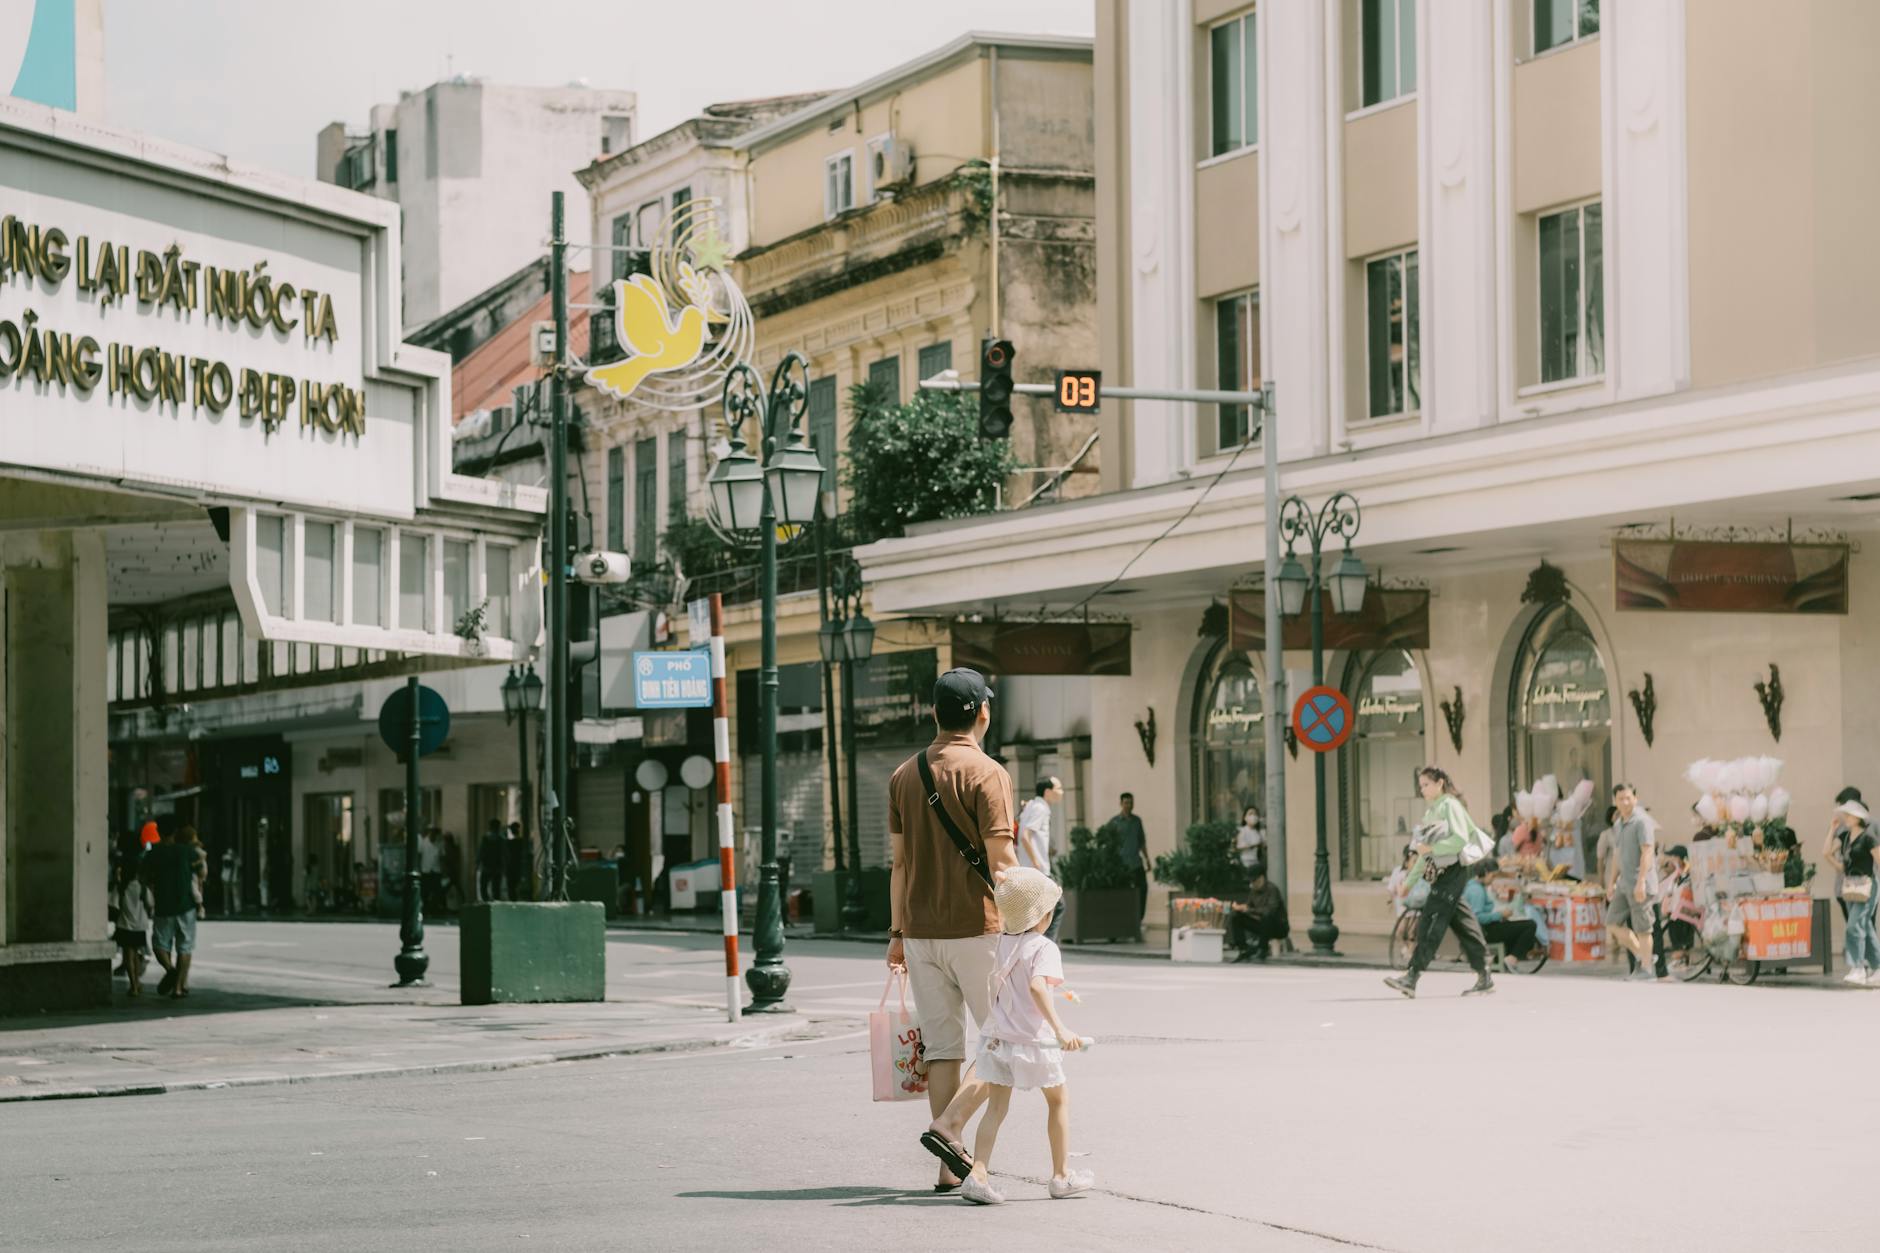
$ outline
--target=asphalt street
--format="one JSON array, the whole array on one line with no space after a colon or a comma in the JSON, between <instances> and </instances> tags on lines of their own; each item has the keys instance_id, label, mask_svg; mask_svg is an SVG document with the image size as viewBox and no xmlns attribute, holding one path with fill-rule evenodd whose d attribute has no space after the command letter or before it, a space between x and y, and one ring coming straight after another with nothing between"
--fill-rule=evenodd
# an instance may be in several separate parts
<instances>
[{"instance_id":1,"label":"asphalt street","mask_svg":"<svg viewBox=\"0 0 1880 1253\"><path fill-rule=\"evenodd\" d=\"M993 1164L1013 1202L994 1212L931 1195L932 1161L917 1146L924 1105L870 1103L863 1015L879 998L884 970L872 948L823 941L792 946L796 1007L825 1028L818 1038L776 1045L578 1062L504 1072L0 1106L0 1246L9 1249L491 1249L954 1248L978 1238L1104 1250L1207 1243L1255 1249L1731 1251L1871 1249L1871 1223L1858 1211L1877 1113L1869 1067L1880 993L1815 987L1628 984L1589 978L1506 977L1494 998L1462 1000L1465 974L1432 974L1416 1002L1402 1002L1371 971L1182 966L1069 951L1069 1023L1100 1043L1071 1062L1073 1148L1099 1181L1090 1197L1049 1202L1042 1100L1019 1095ZM366 977L393 932L374 927L231 923L205 939L200 979L244 978ZM709 1003L722 991L721 965L708 937L612 935L609 997ZM215 1016L202 1016L205 1048L214 1042Z\"/></svg>"}]
</instances>

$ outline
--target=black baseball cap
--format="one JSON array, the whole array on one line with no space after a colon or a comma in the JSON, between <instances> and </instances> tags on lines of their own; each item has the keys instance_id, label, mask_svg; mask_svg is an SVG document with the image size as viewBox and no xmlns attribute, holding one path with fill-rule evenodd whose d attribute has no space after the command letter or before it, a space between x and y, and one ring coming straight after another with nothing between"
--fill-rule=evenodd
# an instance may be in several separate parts
<instances>
[{"instance_id":1,"label":"black baseball cap","mask_svg":"<svg viewBox=\"0 0 1880 1253\"><path fill-rule=\"evenodd\" d=\"M933 697L936 709L946 713L975 715L982 702L989 703L993 695L982 674L970 668L955 668L940 675L934 686Z\"/></svg>"}]
</instances>

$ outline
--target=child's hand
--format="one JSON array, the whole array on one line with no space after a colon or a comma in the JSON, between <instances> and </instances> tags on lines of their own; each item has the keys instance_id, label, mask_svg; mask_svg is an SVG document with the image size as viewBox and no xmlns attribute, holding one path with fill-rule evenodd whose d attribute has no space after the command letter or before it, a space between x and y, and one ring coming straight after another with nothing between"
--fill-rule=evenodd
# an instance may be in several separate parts
<instances>
[{"instance_id":1,"label":"child's hand","mask_svg":"<svg viewBox=\"0 0 1880 1253\"><path fill-rule=\"evenodd\" d=\"M1081 1038L1060 1032L1058 1036L1059 1045L1062 1050L1068 1052L1080 1051L1083 1047Z\"/></svg>"}]
</instances>

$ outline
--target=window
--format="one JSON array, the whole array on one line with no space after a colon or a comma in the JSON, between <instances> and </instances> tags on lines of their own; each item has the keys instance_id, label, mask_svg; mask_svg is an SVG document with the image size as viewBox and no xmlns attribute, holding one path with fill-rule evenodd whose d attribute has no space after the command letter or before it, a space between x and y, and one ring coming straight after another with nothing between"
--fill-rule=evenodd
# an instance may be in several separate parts
<instances>
[{"instance_id":1,"label":"window","mask_svg":"<svg viewBox=\"0 0 1880 1253\"><path fill-rule=\"evenodd\" d=\"M632 272L633 214L621 214L612 219L611 225L612 259L612 280L617 282L626 278Z\"/></svg>"},{"instance_id":2,"label":"window","mask_svg":"<svg viewBox=\"0 0 1880 1253\"><path fill-rule=\"evenodd\" d=\"M486 594L489 603L486 615L486 629L489 634L501 638L508 638L511 633L510 612L513 572L511 546L487 542L484 551Z\"/></svg>"},{"instance_id":3,"label":"window","mask_svg":"<svg viewBox=\"0 0 1880 1253\"><path fill-rule=\"evenodd\" d=\"M624 150L632 145L631 124L631 116L609 115L602 118L601 154L617 153Z\"/></svg>"},{"instance_id":4,"label":"window","mask_svg":"<svg viewBox=\"0 0 1880 1253\"><path fill-rule=\"evenodd\" d=\"M381 585L384 545L384 532L373 528L355 527L353 535L352 568L353 597L352 606L352 623L377 627L385 626Z\"/></svg>"},{"instance_id":5,"label":"window","mask_svg":"<svg viewBox=\"0 0 1880 1253\"><path fill-rule=\"evenodd\" d=\"M1595 202L1538 218L1540 325L1540 374L1542 383L1601 376L1604 371L1603 330L1603 249L1601 204Z\"/></svg>"},{"instance_id":6,"label":"window","mask_svg":"<svg viewBox=\"0 0 1880 1253\"><path fill-rule=\"evenodd\" d=\"M395 128L384 131L385 180L389 183L396 183L398 179L398 132Z\"/></svg>"},{"instance_id":7,"label":"window","mask_svg":"<svg viewBox=\"0 0 1880 1253\"><path fill-rule=\"evenodd\" d=\"M1412 656L1401 649L1352 656L1343 690L1354 693L1357 719L1354 735L1341 757L1342 876L1347 879L1382 879L1395 867L1426 807L1416 789L1416 771L1425 763L1423 690L1420 675Z\"/></svg>"},{"instance_id":8,"label":"window","mask_svg":"<svg viewBox=\"0 0 1880 1253\"><path fill-rule=\"evenodd\" d=\"M868 368L868 382L881 392L887 404L899 404L901 400L900 375L900 360L898 356L885 358L872 363Z\"/></svg>"},{"instance_id":9,"label":"window","mask_svg":"<svg viewBox=\"0 0 1880 1253\"><path fill-rule=\"evenodd\" d=\"M429 613L429 566L426 536L406 532L399 539L399 585L398 626L400 630L428 632L432 629Z\"/></svg>"},{"instance_id":10,"label":"window","mask_svg":"<svg viewBox=\"0 0 1880 1253\"><path fill-rule=\"evenodd\" d=\"M688 437L685 428L675 428L666 434L668 515L669 522L683 520L687 515L688 477Z\"/></svg>"},{"instance_id":11,"label":"window","mask_svg":"<svg viewBox=\"0 0 1880 1253\"><path fill-rule=\"evenodd\" d=\"M680 217L682 209L689 205L692 195L689 185L675 189L670 195L671 213L675 219Z\"/></svg>"},{"instance_id":12,"label":"window","mask_svg":"<svg viewBox=\"0 0 1880 1253\"><path fill-rule=\"evenodd\" d=\"M655 560L655 542L657 535L658 450L656 437L639 439L635 446L634 512L634 533L632 539L632 559L635 564L652 565Z\"/></svg>"},{"instance_id":13,"label":"window","mask_svg":"<svg viewBox=\"0 0 1880 1253\"><path fill-rule=\"evenodd\" d=\"M1410 95L1416 91L1416 0L1361 0L1362 107L1368 107Z\"/></svg>"},{"instance_id":14,"label":"window","mask_svg":"<svg viewBox=\"0 0 1880 1253\"><path fill-rule=\"evenodd\" d=\"M301 617L310 620L324 622L337 622L338 599L336 525L332 523L308 521L304 529L304 598Z\"/></svg>"},{"instance_id":15,"label":"window","mask_svg":"<svg viewBox=\"0 0 1880 1253\"><path fill-rule=\"evenodd\" d=\"M1255 15L1251 11L1210 29L1210 71L1212 126L1211 155L1218 156L1254 145L1258 140L1257 95L1258 69Z\"/></svg>"},{"instance_id":16,"label":"window","mask_svg":"<svg viewBox=\"0 0 1880 1253\"><path fill-rule=\"evenodd\" d=\"M1534 0L1533 19L1534 50L1536 54L1567 45L1597 34L1599 30L1599 0Z\"/></svg>"},{"instance_id":17,"label":"window","mask_svg":"<svg viewBox=\"0 0 1880 1253\"><path fill-rule=\"evenodd\" d=\"M832 218L854 207L853 152L844 152L825 160L825 218Z\"/></svg>"},{"instance_id":18,"label":"window","mask_svg":"<svg viewBox=\"0 0 1880 1253\"><path fill-rule=\"evenodd\" d=\"M445 618L445 630L454 631L473 605L471 598L471 584L470 545L467 541L446 540L443 545L443 575Z\"/></svg>"},{"instance_id":19,"label":"window","mask_svg":"<svg viewBox=\"0 0 1880 1253\"><path fill-rule=\"evenodd\" d=\"M607 551L625 552L626 519L625 514L625 450L621 445L607 449L606 489L607 493Z\"/></svg>"},{"instance_id":20,"label":"window","mask_svg":"<svg viewBox=\"0 0 1880 1253\"><path fill-rule=\"evenodd\" d=\"M285 596L285 547L286 541L285 518L278 515L258 515L256 519L256 576L259 584L263 607L270 616L282 616Z\"/></svg>"},{"instance_id":21,"label":"window","mask_svg":"<svg viewBox=\"0 0 1880 1253\"><path fill-rule=\"evenodd\" d=\"M807 412L810 441L823 468L821 487L823 494L837 491L837 464L838 452L836 447L837 413L837 383L833 377L823 376L811 380Z\"/></svg>"},{"instance_id":22,"label":"window","mask_svg":"<svg viewBox=\"0 0 1880 1253\"><path fill-rule=\"evenodd\" d=\"M1195 820L1238 823L1247 805L1264 809L1264 756L1262 703L1259 682L1245 652L1227 652L1203 674L1197 717L1201 724L1196 729Z\"/></svg>"},{"instance_id":23,"label":"window","mask_svg":"<svg viewBox=\"0 0 1880 1253\"><path fill-rule=\"evenodd\" d=\"M1596 844L1612 782L1611 755L1612 729L1607 674L1598 648L1584 620L1569 605L1559 604L1545 611L1529 625L1518 651L1509 693L1510 775L1516 787L1525 788L1544 775L1554 775L1563 795L1587 778L1593 782L1595 802L1578 824L1576 849L1581 867L1596 867Z\"/></svg>"},{"instance_id":24,"label":"window","mask_svg":"<svg viewBox=\"0 0 1880 1253\"><path fill-rule=\"evenodd\" d=\"M1257 390L1261 384L1260 335L1260 310L1258 292L1249 292L1220 298L1215 301L1216 385L1221 390ZM1223 403L1217 407L1212 435L1212 451L1220 452L1241 446L1254 437L1251 406Z\"/></svg>"},{"instance_id":25,"label":"window","mask_svg":"<svg viewBox=\"0 0 1880 1253\"><path fill-rule=\"evenodd\" d=\"M918 369L917 378L922 380L934 377L952 368L952 342L941 342L920 348L917 359Z\"/></svg>"},{"instance_id":26,"label":"window","mask_svg":"<svg viewBox=\"0 0 1880 1253\"><path fill-rule=\"evenodd\" d=\"M1418 333L1418 252L1413 249L1368 261L1366 268L1367 304L1366 310L1369 417L1409 416L1420 409Z\"/></svg>"}]
</instances>

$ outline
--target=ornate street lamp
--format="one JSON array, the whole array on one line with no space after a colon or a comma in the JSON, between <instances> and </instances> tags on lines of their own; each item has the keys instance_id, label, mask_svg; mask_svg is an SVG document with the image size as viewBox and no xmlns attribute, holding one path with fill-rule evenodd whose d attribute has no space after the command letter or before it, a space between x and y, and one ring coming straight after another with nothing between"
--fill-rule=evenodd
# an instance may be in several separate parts
<instances>
[{"instance_id":1,"label":"ornate street lamp","mask_svg":"<svg viewBox=\"0 0 1880 1253\"><path fill-rule=\"evenodd\" d=\"M799 432L798 423L807 411L809 384L808 361L793 351L776 367L767 392L757 372L745 363L733 367L724 379L723 406L730 429L731 445L708 479L721 526L734 531L756 530L761 556L762 645L759 688L762 759L761 851L755 960L745 975L753 996L750 1012L783 1012L791 974L783 960L784 939L777 834L779 799L776 756L779 677L777 655L777 524L805 525L814 517L823 468ZM740 435L746 420L758 420L763 460L752 456Z\"/></svg>"},{"instance_id":2,"label":"ornate street lamp","mask_svg":"<svg viewBox=\"0 0 1880 1253\"><path fill-rule=\"evenodd\" d=\"M506 723L513 722L517 725L518 745L520 836L527 847L532 837L530 819L532 804L532 791L529 766L528 722L531 714L538 713L542 708L545 685L531 664L526 667L519 666L511 667L502 687Z\"/></svg>"},{"instance_id":3,"label":"ornate street lamp","mask_svg":"<svg viewBox=\"0 0 1880 1253\"><path fill-rule=\"evenodd\" d=\"M849 873L842 915L844 929L859 930L866 926L867 912L861 887L862 869L859 842L859 809L855 703L856 665L867 662L872 655L875 627L862 613L862 571L852 556L845 555L832 574L831 593L835 631L837 659L841 664L843 703L843 739L850 821Z\"/></svg>"},{"instance_id":4,"label":"ornate street lamp","mask_svg":"<svg viewBox=\"0 0 1880 1253\"><path fill-rule=\"evenodd\" d=\"M1325 502L1316 513L1299 496L1290 497L1281 505L1279 530L1287 545L1286 556L1276 575L1283 613L1291 618L1309 606L1310 613L1313 687L1324 684L1322 544L1329 536L1343 539L1346 550L1329 583L1335 610L1340 614L1355 613L1362 607L1369 575L1349 547L1362 521L1358 501L1342 491ZM1326 819L1326 754L1314 752L1315 830L1313 921L1308 931L1315 953L1334 954L1339 931L1334 921ZM1310 574L1294 555L1295 544L1303 537L1310 545Z\"/></svg>"}]
</instances>

